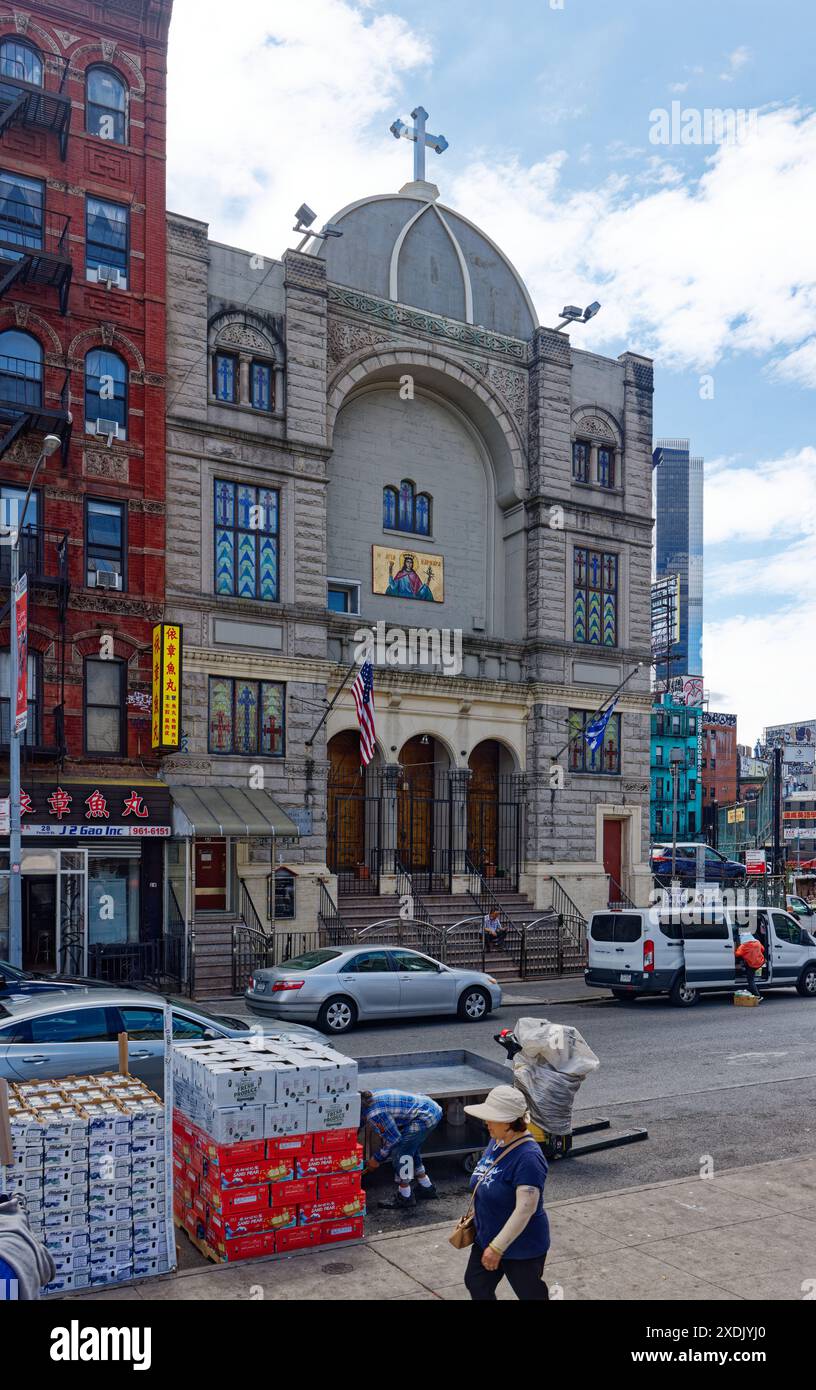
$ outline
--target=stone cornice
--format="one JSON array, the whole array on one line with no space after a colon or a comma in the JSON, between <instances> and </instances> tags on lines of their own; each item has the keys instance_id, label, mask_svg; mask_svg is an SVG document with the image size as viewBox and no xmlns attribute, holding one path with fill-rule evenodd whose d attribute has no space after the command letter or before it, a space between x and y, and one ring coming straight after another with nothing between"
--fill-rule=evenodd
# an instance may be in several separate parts
<instances>
[{"instance_id":1,"label":"stone cornice","mask_svg":"<svg viewBox=\"0 0 816 1390\"><path fill-rule=\"evenodd\" d=\"M331 305L349 310L370 320L381 321L396 325L405 330L414 330L426 340L435 340L466 348L479 348L487 352L511 359L526 367L528 358L528 344L523 340L510 337L377 297L347 287L328 283L328 298Z\"/></svg>"}]
</instances>

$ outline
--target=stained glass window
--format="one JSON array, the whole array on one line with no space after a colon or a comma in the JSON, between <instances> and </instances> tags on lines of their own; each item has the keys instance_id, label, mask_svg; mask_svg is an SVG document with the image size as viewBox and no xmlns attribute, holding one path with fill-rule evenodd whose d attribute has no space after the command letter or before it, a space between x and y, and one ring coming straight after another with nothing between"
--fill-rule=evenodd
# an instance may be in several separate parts
<instances>
[{"instance_id":1,"label":"stained glass window","mask_svg":"<svg viewBox=\"0 0 816 1390\"><path fill-rule=\"evenodd\" d=\"M574 553L573 596L573 641L592 645L615 646L617 642L617 588L618 556L575 546Z\"/></svg>"},{"instance_id":2,"label":"stained glass window","mask_svg":"<svg viewBox=\"0 0 816 1390\"><path fill-rule=\"evenodd\" d=\"M582 730L592 716L592 711L571 710L569 714L569 728L570 742L569 749L570 769L574 772L592 773L598 775L619 775L621 770L621 716L613 714L609 720L602 740L596 750L591 749Z\"/></svg>"},{"instance_id":3,"label":"stained glass window","mask_svg":"<svg viewBox=\"0 0 816 1390\"><path fill-rule=\"evenodd\" d=\"M602 486L610 488L615 487L615 458L614 451L607 447L598 447L598 483Z\"/></svg>"},{"instance_id":4,"label":"stained glass window","mask_svg":"<svg viewBox=\"0 0 816 1390\"><path fill-rule=\"evenodd\" d=\"M217 400L230 403L236 403L238 399L238 384L239 368L237 359L233 355L222 353L216 353L213 358L213 393Z\"/></svg>"},{"instance_id":5,"label":"stained glass window","mask_svg":"<svg viewBox=\"0 0 816 1390\"><path fill-rule=\"evenodd\" d=\"M257 410L270 411L274 410L273 378L271 365L255 361L251 364L250 375L250 398L252 407Z\"/></svg>"},{"instance_id":6,"label":"stained glass window","mask_svg":"<svg viewBox=\"0 0 816 1390\"><path fill-rule=\"evenodd\" d=\"M214 485L214 523L215 593L277 602L279 593L279 547L280 499L278 490L238 484L216 479Z\"/></svg>"},{"instance_id":7,"label":"stained glass window","mask_svg":"<svg viewBox=\"0 0 816 1390\"><path fill-rule=\"evenodd\" d=\"M590 444L582 441L574 441L572 448L572 476L575 481L588 482L589 478Z\"/></svg>"},{"instance_id":8,"label":"stained glass window","mask_svg":"<svg viewBox=\"0 0 816 1390\"><path fill-rule=\"evenodd\" d=\"M285 686L277 683L211 677L209 681L209 704L208 719L210 752L244 755L283 757L285 752Z\"/></svg>"},{"instance_id":9,"label":"stained glass window","mask_svg":"<svg viewBox=\"0 0 816 1390\"><path fill-rule=\"evenodd\" d=\"M389 484L383 490L383 526L387 529L394 529L414 534L429 536L431 532L432 516L432 497L426 492L416 494L414 484L408 479L403 479L398 488Z\"/></svg>"}]
</instances>

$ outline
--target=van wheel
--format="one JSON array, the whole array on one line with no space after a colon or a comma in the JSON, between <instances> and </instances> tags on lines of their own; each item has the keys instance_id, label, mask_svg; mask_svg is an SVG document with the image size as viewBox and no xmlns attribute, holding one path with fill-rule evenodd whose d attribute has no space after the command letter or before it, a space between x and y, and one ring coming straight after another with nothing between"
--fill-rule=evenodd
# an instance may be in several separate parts
<instances>
[{"instance_id":1,"label":"van wheel","mask_svg":"<svg viewBox=\"0 0 816 1390\"><path fill-rule=\"evenodd\" d=\"M353 1002L345 997L336 996L326 1001L322 1006L318 1014L317 1023L319 1029L326 1033L335 1035L345 1033L353 1027L357 1019L357 1009Z\"/></svg>"},{"instance_id":2,"label":"van wheel","mask_svg":"<svg viewBox=\"0 0 816 1390\"><path fill-rule=\"evenodd\" d=\"M626 1004L634 1004L637 999L637 995L629 991L617 989L612 989L611 992L616 1001Z\"/></svg>"},{"instance_id":3,"label":"van wheel","mask_svg":"<svg viewBox=\"0 0 816 1390\"><path fill-rule=\"evenodd\" d=\"M797 982L796 988L800 995L811 998L816 998L816 963L811 962L804 968Z\"/></svg>"},{"instance_id":4,"label":"van wheel","mask_svg":"<svg viewBox=\"0 0 816 1390\"><path fill-rule=\"evenodd\" d=\"M680 975L674 982L669 992L670 1002L677 1007L690 1007L696 1005L699 1001L700 996L698 991L687 984L684 976Z\"/></svg>"}]
</instances>

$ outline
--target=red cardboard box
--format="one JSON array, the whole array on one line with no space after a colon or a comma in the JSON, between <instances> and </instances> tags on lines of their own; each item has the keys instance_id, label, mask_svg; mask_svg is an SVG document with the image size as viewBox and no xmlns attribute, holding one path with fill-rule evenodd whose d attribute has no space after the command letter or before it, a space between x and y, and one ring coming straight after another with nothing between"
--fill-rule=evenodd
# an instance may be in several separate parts
<instances>
[{"instance_id":1,"label":"red cardboard box","mask_svg":"<svg viewBox=\"0 0 816 1390\"><path fill-rule=\"evenodd\" d=\"M310 1205L305 1204L298 1207L298 1224L305 1225L335 1219L340 1220L358 1215L363 1216L365 1212L365 1194L361 1191L353 1195L343 1198L320 1201Z\"/></svg>"},{"instance_id":2,"label":"red cardboard box","mask_svg":"<svg viewBox=\"0 0 816 1390\"><path fill-rule=\"evenodd\" d=\"M230 1145L218 1145L202 1132L198 1131L196 1143L199 1152L210 1161L222 1165L262 1162L265 1156L265 1140L250 1140Z\"/></svg>"},{"instance_id":3,"label":"red cardboard box","mask_svg":"<svg viewBox=\"0 0 816 1390\"><path fill-rule=\"evenodd\" d=\"M265 1184L223 1190L208 1183L202 1183L201 1196L212 1210L221 1211L225 1216L244 1212L251 1213L269 1208L269 1186Z\"/></svg>"},{"instance_id":4,"label":"red cardboard box","mask_svg":"<svg viewBox=\"0 0 816 1390\"><path fill-rule=\"evenodd\" d=\"M211 1240L220 1242L245 1235L271 1232L295 1225L297 1209L293 1207L285 1208L280 1207L275 1209L265 1209L252 1213L225 1214L212 1211L209 1213L208 1230L211 1234Z\"/></svg>"},{"instance_id":5,"label":"red cardboard box","mask_svg":"<svg viewBox=\"0 0 816 1390\"><path fill-rule=\"evenodd\" d=\"M206 1185L224 1190L267 1183L284 1181L293 1175L293 1165L283 1165L284 1177L279 1176L281 1166L276 1160L247 1163L219 1163L203 1158Z\"/></svg>"},{"instance_id":6,"label":"red cardboard box","mask_svg":"<svg viewBox=\"0 0 816 1390\"><path fill-rule=\"evenodd\" d=\"M330 1200L347 1201L360 1194L361 1190L361 1176L358 1172L350 1174L335 1174L319 1178L317 1184L318 1188L317 1197L318 1202Z\"/></svg>"},{"instance_id":7,"label":"red cardboard box","mask_svg":"<svg viewBox=\"0 0 816 1390\"><path fill-rule=\"evenodd\" d=\"M257 1233L230 1238L213 1247L224 1262L261 1258L275 1253L275 1233Z\"/></svg>"},{"instance_id":8,"label":"red cardboard box","mask_svg":"<svg viewBox=\"0 0 816 1390\"><path fill-rule=\"evenodd\" d=\"M313 1151L317 1154L340 1152L351 1152L357 1144L357 1129L352 1129L320 1131L312 1136L314 1143Z\"/></svg>"},{"instance_id":9,"label":"red cardboard box","mask_svg":"<svg viewBox=\"0 0 816 1390\"><path fill-rule=\"evenodd\" d=\"M319 1234L319 1245L330 1244L346 1241L361 1239L364 1231L364 1221L362 1216L356 1216L345 1219L325 1221L317 1224L315 1228Z\"/></svg>"},{"instance_id":10,"label":"red cardboard box","mask_svg":"<svg viewBox=\"0 0 816 1390\"><path fill-rule=\"evenodd\" d=\"M332 1152L321 1154L306 1155L296 1159L295 1172L296 1177L308 1177L312 1176L323 1177L333 1174L360 1171L363 1165L363 1153L361 1145L354 1145L353 1149L347 1149L341 1152Z\"/></svg>"},{"instance_id":11,"label":"red cardboard box","mask_svg":"<svg viewBox=\"0 0 816 1390\"><path fill-rule=\"evenodd\" d=\"M285 1252L317 1245L319 1241L319 1229L317 1225L312 1224L279 1231L276 1236L275 1246L277 1255Z\"/></svg>"},{"instance_id":12,"label":"red cardboard box","mask_svg":"<svg viewBox=\"0 0 816 1390\"><path fill-rule=\"evenodd\" d=\"M302 1178L286 1182L271 1184L270 1191L270 1207L287 1206L303 1203L308 1204L318 1200L318 1180L314 1178Z\"/></svg>"},{"instance_id":13,"label":"red cardboard box","mask_svg":"<svg viewBox=\"0 0 816 1390\"><path fill-rule=\"evenodd\" d=\"M317 1137L308 1132L307 1134L287 1136L279 1139L266 1141L266 1155L268 1159L288 1159L293 1168L295 1158L313 1153L313 1140Z\"/></svg>"}]
</instances>

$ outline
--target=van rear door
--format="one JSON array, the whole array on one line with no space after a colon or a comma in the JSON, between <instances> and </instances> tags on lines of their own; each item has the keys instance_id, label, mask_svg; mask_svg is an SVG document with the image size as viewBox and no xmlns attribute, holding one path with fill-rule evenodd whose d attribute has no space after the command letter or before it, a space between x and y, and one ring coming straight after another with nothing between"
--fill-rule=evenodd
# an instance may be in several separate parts
<instances>
[{"instance_id":1,"label":"van rear door","mask_svg":"<svg viewBox=\"0 0 816 1390\"><path fill-rule=\"evenodd\" d=\"M628 973L643 971L643 941L645 933L644 925L647 914L640 912L616 912L596 913L592 916L589 933L590 940L589 957L590 968Z\"/></svg>"}]
</instances>

